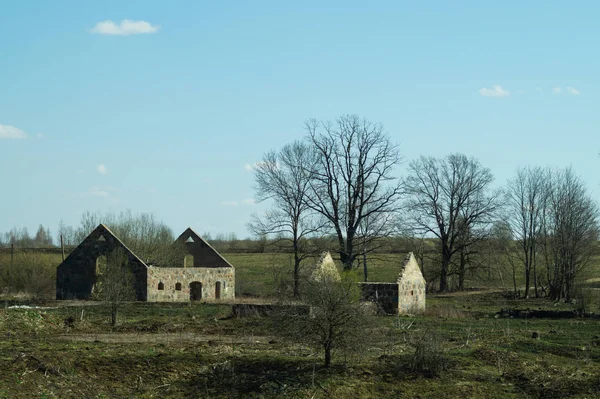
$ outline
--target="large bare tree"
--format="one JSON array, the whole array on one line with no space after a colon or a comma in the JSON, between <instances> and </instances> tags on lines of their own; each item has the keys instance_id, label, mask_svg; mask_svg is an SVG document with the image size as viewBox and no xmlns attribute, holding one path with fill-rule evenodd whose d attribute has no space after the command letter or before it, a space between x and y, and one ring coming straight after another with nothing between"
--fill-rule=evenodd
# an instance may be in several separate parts
<instances>
[{"instance_id":1,"label":"large bare tree","mask_svg":"<svg viewBox=\"0 0 600 399\"><path fill-rule=\"evenodd\" d=\"M280 238L276 242L289 244L292 249L294 259L293 272L293 296L298 298L300 291L300 275L302 263L310 253L307 247L309 236L318 230L319 226L313 213L307 204L307 196L309 192L310 181L316 158L311 148L304 142L296 141L285 146L279 151L270 151L263 156L262 161L257 163L254 169L255 184L255 195L258 202L272 199L273 207L262 216L254 215L247 227L254 233L258 235L273 235Z\"/></svg>"},{"instance_id":2,"label":"large bare tree","mask_svg":"<svg viewBox=\"0 0 600 399\"><path fill-rule=\"evenodd\" d=\"M481 235L492 223L499 205L498 202L499 192L491 192L490 187L493 177L489 169L483 167L476 159L460 154L452 154L442 158L435 158L422 156L409 164L409 174L405 181L408 198L406 204L410 219L416 232L435 235L440 240L441 250L440 278L439 288L441 292L449 290L448 277L451 272L450 268L456 254L464 251L477 240L481 239Z\"/></svg>"},{"instance_id":3,"label":"large bare tree","mask_svg":"<svg viewBox=\"0 0 600 399\"><path fill-rule=\"evenodd\" d=\"M320 122L312 119L306 123L309 141L317 155L316 167L311 176L310 194L307 198L308 206L326 219L329 227L336 235L338 246L337 250L345 270L352 269L356 258L361 252L373 250L369 243L379 237L388 235L397 225L391 215L395 215L399 209L399 200L402 194L402 186L399 180L394 177L394 170L401 160L397 145L392 144L381 125L353 115L341 116L334 122ZM363 230L364 234L359 234L360 226L366 226ZM372 221L371 225L367 228L366 221ZM372 228L377 223L377 229Z\"/></svg>"},{"instance_id":4,"label":"large bare tree","mask_svg":"<svg viewBox=\"0 0 600 399\"><path fill-rule=\"evenodd\" d=\"M529 297L530 286L533 278L535 296L539 296L538 287L538 255L540 248L539 243L547 201L549 172L539 167L527 167L518 169L515 177L509 181L506 193L506 208L505 219L510 227L510 231L518 246L517 257L519 263L523 265L525 277L525 289L524 294L525 298Z\"/></svg>"},{"instance_id":5,"label":"large bare tree","mask_svg":"<svg viewBox=\"0 0 600 399\"><path fill-rule=\"evenodd\" d=\"M544 222L542 228L544 256L546 263L547 273L546 277L549 288L548 295L553 299L562 299L571 300L574 294L574 286L581 271L591 263L599 233L599 227L598 220L599 212L597 204L591 197L582 181L570 167L563 170L553 172L549 181L547 204L544 214Z\"/></svg>"}]
</instances>

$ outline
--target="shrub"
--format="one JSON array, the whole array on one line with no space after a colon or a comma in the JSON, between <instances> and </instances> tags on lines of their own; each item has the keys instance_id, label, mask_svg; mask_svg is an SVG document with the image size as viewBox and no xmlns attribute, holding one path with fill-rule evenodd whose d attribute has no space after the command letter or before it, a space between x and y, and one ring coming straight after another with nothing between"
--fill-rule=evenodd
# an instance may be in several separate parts
<instances>
[{"instance_id":1,"label":"shrub","mask_svg":"<svg viewBox=\"0 0 600 399\"><path fill-rule=\"evenodd\" d=\"M415 352L410 359L410 366L413 371L423 373L429 376L437 376L443 371L447 369L450 361L444 356L442 345L442 340L440 336L434 333L425 333L427 334L417 337L413 335L412 344L415 348Z\"/></svg>"},{"instance_id":2,"label":"shrub","mask_svg":"<svg viewBox=\"0 0 600 399\"><path fill-rule=\"evenodd\" d=\"M3 294L12 297L26 297L33 300L54 298L55 294L56 266L56 257L48 254L38 253L16 252L11 263L10 255L4 254L0 254L0 287Z\"/></svg>"}]
</instances>

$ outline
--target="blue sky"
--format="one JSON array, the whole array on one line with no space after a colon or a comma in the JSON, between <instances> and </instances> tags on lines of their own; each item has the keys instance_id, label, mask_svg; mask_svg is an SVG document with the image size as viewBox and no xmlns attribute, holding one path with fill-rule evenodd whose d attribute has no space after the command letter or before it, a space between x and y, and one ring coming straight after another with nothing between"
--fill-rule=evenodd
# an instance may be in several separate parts
<instances>
[{"instance_id":1,"label":"blue sky","mask_svg":"<svg viewBox=\"0 0 600 399\"><path fill-rule=\"evenodd\" d=\"M177 1L53 1L21 2L0 0L0 175L1 181L0 232L25 225L33 233L40 223L55 230L60 220L76 226L84 210L153 212L178 232L189 225L201 233L235 233L240 237L248 236L245 225L251 214L266 208L252 203L252 165L267 151L304 136L303 124L307 118L332 119L351 112L383 124L394 142L398 143L406 162L397 172L401 177L408 162L420 155L442 156L455 151L474 156L493 171L499 187L522 165L573 166L596 198L600 199L600 145L599 124L600 62L598 48L600 5L596 2L528 1L387 2Z\"/></svg>"}]
</instances>

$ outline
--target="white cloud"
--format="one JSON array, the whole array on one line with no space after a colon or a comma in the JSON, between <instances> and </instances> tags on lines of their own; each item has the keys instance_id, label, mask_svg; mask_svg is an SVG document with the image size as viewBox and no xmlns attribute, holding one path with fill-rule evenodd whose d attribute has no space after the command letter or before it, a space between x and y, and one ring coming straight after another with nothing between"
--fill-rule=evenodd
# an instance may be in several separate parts
<instances>
[{"instance_id":1,"label":"white cloud","mask_svg":"<svg viewBox=\"0 0 600 399\"><path fill-rule=\"evenodd\" d=\"M0 123L0 139L25 139L29 136L23 131L13 126L7 125L1 125Z\"/></svg>"},{"instance_id":2,"label":"white cloud","mask_svg":"<svg viewBox=\"0 0 600 399\"><path fill-rule=\"evenodd\" d=\"M554 94L561 94L562 90L561 87L554 87L552 90Z\"/></svg>"},{"instance_id":3,"label":"white cloud","mask_svg":"<svg viewBox=\"0 0 600 399\"><path fill-rule=\"evenodd\" d=\"M238 206L238 202L234 201L225 201L221 202L221 205L224 206L234 207Z\"/></svg>"},{"instance_id":4,"label":"white cloud","mask_svg":"<svg viewBox=\"0 0 600 399\"><path fill-rule=\"evenodd\" d=\"M157 32L160 28L160 26L151 24L145 21L135 21L126 19L117 24L111 20L107 20L99 22L89 31L92 33L106 35L116 35L125 36L139 34L149 34Z\"/></svg>"},{"instance_id":5,"label":"white cloud","mask_svg":"<svg viewBox=\"0 0 600 399\"><path fill-rule=\"evenodd\" d=\"M102 175L106 175L108 172L108 170L104 164L99 164L96 169L97 169L98 173Z\"/></svg>"},{"instance_id":6,"label":"white cloud","mask_svg":"<svg viewBox=\"0 0 600 399\"><path fill-rule=\"evenodd\" d=\"M242 200L242 204L249 205L255 205L255 200L251 198L247 198L247 199Z\"/></svg>"},{"instance_id":7,"label":"white cloud","mask_svg":"<svg viewBox=\"0 0 600 399\"><path fill-rule=\"evenodd\" d=\"M581 92L573 87L568 87L566 88L567 92L568 92L573 95L579 95L580 93Z\"/></svg>"},{"instance_id":8,"label":"white cloud","mask_svg":"<svg viewBox=\"0 0 600 399\"><path fill-rule=\"evenodd\" d=\"M247 162L244 166L244 168L245 170L250 172L251 171L255 168L254 167L248 163Z\"/></svg>"},{"instance_id":9,"label":"white cloud","mask_svg":"<svg viewBox=\"0 0 600 399\"><path fill-rule=\"evenodd\" d=\"M491 87L493 88L482 88L478 91L482 96L489 97L505 97L510 95L509 91L504 89L499 85L495 85Z\"/></svg>"}]
</instances>

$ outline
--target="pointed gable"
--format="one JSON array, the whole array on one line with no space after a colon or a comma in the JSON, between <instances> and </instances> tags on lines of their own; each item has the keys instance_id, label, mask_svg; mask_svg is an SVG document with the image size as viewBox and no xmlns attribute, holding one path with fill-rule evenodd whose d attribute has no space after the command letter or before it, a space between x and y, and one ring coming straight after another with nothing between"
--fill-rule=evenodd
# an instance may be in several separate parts
<instances>
[{"instance_id":1,"label":"pointed gable","mask_svg":"<svg viewBox=\"0 0 600 399\"><path fill-rule=\"evenodd\" d=\"M318 262L317 263L316 268L311 275L311 279L314 281L321 282L335 281L339 282L341 279L339 272L335 263L329 252L323 252Z\"/></svg>"},{"instance_id":2,"label":"pointed gable","mask_svg":"<svg viewBox=\"0 0 600 399\"><path fill-rule=\"evenodd\" d=\"M418 282L425 284L425 281L418 263L412 251L406 257L402 265L400 273L397 280L400 284L400 282L408 280Z\"/></svg>"},{"instance_id":3,"label":"pointed gable","mask_svg":"<svg viewBox=\"0 0 600 399\"><path fill-rule=\"evenodd\" d=\"M88 255L97 256L97 252L103 254L105 252L98 247L105 246L112 248L119 248L123 249L126 255L137 260L141 264L146 267L148 266L134 253L104 224L101 224L89 234L67 257L63 263L67 262L72 257L81 257L83 251ZM92 248L96 250L91 251Z\"/></svg>"},{"instance_id":4,"label":"pointed gable","mask_svg":"<svg viewBox=\"0 0 600 399\"><path fill-rule=\"evenodd\" d=\"M222 256L207 242L199 235L195 231L188 227L175 241L177 243L182 243L186 248L188 254L193 256L193 267L205 267L210 268L227 267L233 268L234 267Z\"/></svg>"},{"instance_id":5,"label":"pointed gable","mask_svg":"<svg viewBox=\"0 0 600 399\"><path fill-rule=\"evenodd\" d=\"M73 250L57 268L56 277L56 299L89 299L92 294L93 286L97 278L99 257L106 255L115 249L121 249L128 259L128 267L134 272L134 287L137 300L147 300L147 289L146 285L148 266L134 253L104 224L100 224Z\"/></svg>"}]
</instances>

